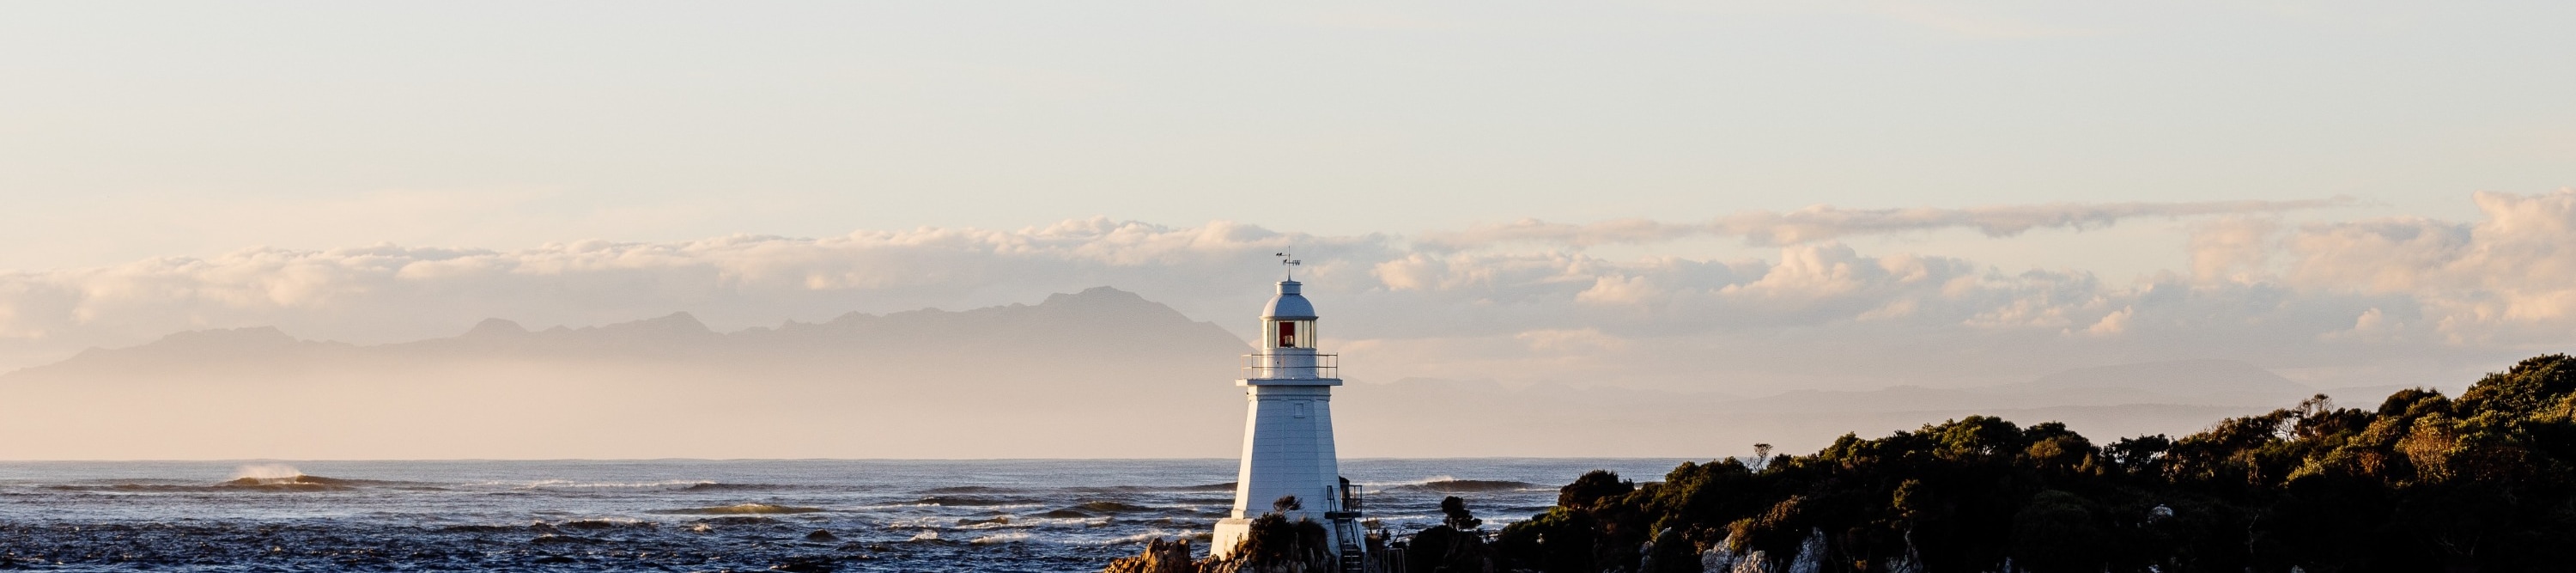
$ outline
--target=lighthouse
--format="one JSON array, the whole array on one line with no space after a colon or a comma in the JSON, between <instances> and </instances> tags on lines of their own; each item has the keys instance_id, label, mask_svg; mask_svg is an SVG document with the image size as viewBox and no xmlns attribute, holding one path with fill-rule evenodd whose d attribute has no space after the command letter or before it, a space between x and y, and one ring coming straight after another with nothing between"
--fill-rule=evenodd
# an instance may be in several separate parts
<instances>
[{"instance_id":1,"label":"lighthouse","mask_svg":"<svg viewBox=\"0 0 2576 573\"><path fill-rule=\"evenodd\" d=\"M1237 381L1247 398L1247 417L1235 496L1229 517L1216 523L1211 550L1220 557L1231 553L1248 532L1252 519L1279 509L1273 506L1284 498L1295 497L1297 507L1280 511L1289 521L1314 520L1328 528L1333 554L1341 557L1346 568L1360 561L1363 542L1356 519L1359 515L1359 495L1338 473L1330 401L1332 388L1343 383L1338 377L1336 355L1319 353L1315 346L1317 315L1292 275L1277 284L1277 291L1262 313L1259 352L1246 355L1246 377ZM1299 261L1282 260L1293 267Z\"/></svg>"}]
</instances>

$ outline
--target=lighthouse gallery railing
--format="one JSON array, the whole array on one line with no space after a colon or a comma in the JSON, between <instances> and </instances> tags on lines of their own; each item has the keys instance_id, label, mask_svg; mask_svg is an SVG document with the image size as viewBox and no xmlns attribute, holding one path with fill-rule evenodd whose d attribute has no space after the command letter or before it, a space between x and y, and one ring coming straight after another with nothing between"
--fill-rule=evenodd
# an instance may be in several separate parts
<instances>
[{"instance_id":1,"label":"lighthouse gallery railing","mask_svg":"<svg viewBox=\"0 0 2576 573\"><path fill-rule=\"evenodd\" d=\"M1248 354L1244 356L1246 377L1253 379L1311 379L1315 378L1338 379L1338 354Z\"/></svg>"}]
</instances>

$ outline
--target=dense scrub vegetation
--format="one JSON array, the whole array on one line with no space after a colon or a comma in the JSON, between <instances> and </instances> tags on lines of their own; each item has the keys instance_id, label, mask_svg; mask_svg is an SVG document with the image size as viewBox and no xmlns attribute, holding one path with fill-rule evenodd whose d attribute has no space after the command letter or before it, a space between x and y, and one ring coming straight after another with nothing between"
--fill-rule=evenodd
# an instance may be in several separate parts
<instances>
[{"instance_id":1,"label":"dense scrub vegetation","mask_svg":"<svg viewBox=\"0 0 2576 573\"><path fill-rule=\"evenodd\" d=\"M1969 417L1869 440L1847 434L1811 456L1782 455L1681 464L1658 482L1636 483L1596 471L1565 487L1550 511L1503 529L1495 541L1506 568L1549 572L1700 571L1709 556L1738 558L1781 572L1803 551L1821 571L2005 571L2059 572L2422 571L2576 571L2576 369L2576 358L2550 354L2489 375L2454 399L2429 390L2402 390L2370 409L2338 408L2321 395L2287 409L2218 422L2205 431L2177 439L2147 435L2100 445L2053 422L2024 427L1991 417Z\"/></svg>"}]
</instances>

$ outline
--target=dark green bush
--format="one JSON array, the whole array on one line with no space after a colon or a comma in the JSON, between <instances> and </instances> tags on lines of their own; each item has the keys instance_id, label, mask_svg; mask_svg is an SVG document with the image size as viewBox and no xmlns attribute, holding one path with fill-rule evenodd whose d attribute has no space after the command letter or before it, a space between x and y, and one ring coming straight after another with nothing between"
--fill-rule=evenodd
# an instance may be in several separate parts
<instances>
[{"instance_id":1,"label":"dark green bush","mask_svg":"<svg viewBox=\"0 0 2576 573\"><path fill-rule=\"evenodd\" d=\"M2023 427L1992 417L1972 416L1870 440L1847 434L1813 455L1768 457L1767 446L1751 465L1736 459L1681 464L1659 482L1636 484L1604 470L1587 474L1561 490L1556 508L1503 529L1496 544L1506 567L1553 573L1604 571L1697 571L1696 555L1712 550L1762 554L1784 565L1807 545L1822 545L1816 560L1826 572L1886 571L1909 562L1931 573L2015 570L2035 572L2221 572L2518 571L2561 570L2576 562L2576 358L2549 354L2484 377L2455 400L2428 389L2400 390L2371 410L2336 408L2323 395L2261 415L2222 420L2196 435L2126 437L2103 447L2055 422Z\"/></svg>"}]
</instances>

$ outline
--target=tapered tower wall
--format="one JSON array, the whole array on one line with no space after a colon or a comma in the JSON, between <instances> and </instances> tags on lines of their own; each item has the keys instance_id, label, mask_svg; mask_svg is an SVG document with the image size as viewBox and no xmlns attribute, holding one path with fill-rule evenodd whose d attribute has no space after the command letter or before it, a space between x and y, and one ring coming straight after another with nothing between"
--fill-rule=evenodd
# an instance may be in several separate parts
<instances>
[{"instance_id":1,"label":"tapered tower wall","mask_svg":"<svg viewBox=\"0 0 2576 573\"><path fill-rule=\"evenodd\" d=\"M1246 425L1247 439L1242 452L1236 499L1231 511L1235 517L1252 517L1271 511L1273 502L1284 496L1296 496L1305 508L1289 515L1291 519L1306 516L1321 522L1326 506L1338 498L1338 471L1331 415L1329 386L1253 386L1247 394L1249 404Z\"/></svg>"}]
</instances>

